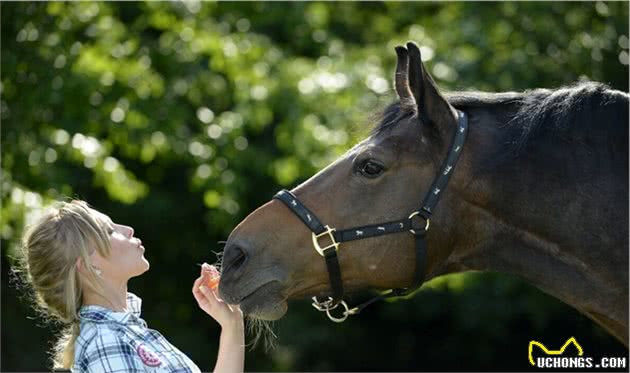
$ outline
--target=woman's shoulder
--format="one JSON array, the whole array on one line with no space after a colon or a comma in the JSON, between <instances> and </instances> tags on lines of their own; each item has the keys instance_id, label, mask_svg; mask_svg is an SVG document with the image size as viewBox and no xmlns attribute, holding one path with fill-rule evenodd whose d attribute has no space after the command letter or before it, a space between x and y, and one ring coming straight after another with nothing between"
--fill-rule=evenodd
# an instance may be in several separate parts
<instances>
[{"instance_id":1,"label":"woman's shoulder","mask_svg":"<svg viewBox=\"0 0 630 373\"><path fill-rule=\"evenodd\" d=\"M120 345L128 343L128 338L119 329L117 325L110 323L88 323L81 323L80 333L75 342L75 356L98 352L99 349L107 348L107 346L114 345Z\"/></svg>"},{"instance_id":2,"label":"woman's shoulder","mask_svg":"<svg viewBox=\"0 0 630 373\"><path fill-rule=\"evenodd\" d=\"M80 333L75 343L75 367L82 371L89 371L91 367L106 364L106 366L116 366L124 364L123 371L134 371L136 367L133 363L135 352L132 339L124 331L120 330L120 326L109 323L84 323L81 328Z\"/></svg>"}]
</instances>

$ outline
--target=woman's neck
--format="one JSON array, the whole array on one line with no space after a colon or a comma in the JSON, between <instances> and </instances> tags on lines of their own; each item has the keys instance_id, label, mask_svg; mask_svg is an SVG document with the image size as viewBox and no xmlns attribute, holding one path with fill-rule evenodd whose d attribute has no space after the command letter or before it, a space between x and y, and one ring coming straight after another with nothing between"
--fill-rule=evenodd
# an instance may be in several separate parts
<instances>
[{"instance_id":1,"label":"woman's neck","mask_svg":"<svg viewBox=\"0 0 630 373\"><path fill-rule=\"evenodd\" d=\"M103 281L103 292L98 292L93 289L85 289L83 296L83 305L98 305L112 310L116 312L123 312L127 310L127 284L117 285L111 284L106 281Z\"/></svg>"}]
</instances>

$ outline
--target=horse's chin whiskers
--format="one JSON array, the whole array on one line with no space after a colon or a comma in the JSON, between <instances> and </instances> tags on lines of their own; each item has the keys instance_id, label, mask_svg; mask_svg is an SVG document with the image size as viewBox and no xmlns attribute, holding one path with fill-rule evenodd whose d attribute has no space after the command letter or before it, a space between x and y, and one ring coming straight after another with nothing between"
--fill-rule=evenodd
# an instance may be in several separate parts
<instances>
[{"instance_id":1,"label":"horse's chin whiskers","mask_svg":"<svg viewBox=\"0 0 630 373\"><path fill-rule=\"evenodd\" d=\"M277 339L277 335L273 331L273 322L264 320L257 319L247 316L246 315L248 335L249 334L253 336L251 341L246 345L252 350L260 343L264 343L265 352L268 352L275 347L275 339Z\"/></svg>"}]
</instances>

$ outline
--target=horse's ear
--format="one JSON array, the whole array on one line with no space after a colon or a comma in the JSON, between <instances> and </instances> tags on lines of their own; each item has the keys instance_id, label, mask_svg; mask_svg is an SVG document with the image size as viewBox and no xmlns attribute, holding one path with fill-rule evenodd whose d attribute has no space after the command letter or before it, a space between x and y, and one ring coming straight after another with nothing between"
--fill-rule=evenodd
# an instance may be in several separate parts
<instances>
[{"instance_id":1,"label":"horse's ear","mask_svg":"<svg viewBox=\"0 0 630 373\"><path fill-rule=\"evenodd\" d=\"M446 126L457 119L456 111L441 94L431 75L427 71L421 59L420 50L416 44L412 42L407 42L408 60L408 85L415 102L415 107L419 116L438 126L438 130L442 133L446 130L439 127Z\"/></svg>"},{"instance_id":2,"label":"horse's ear","mask_svg":"<svg viewBox=\"0 0 630 373\"><path fill-rule=\"evenodd\" d=\"M397 66L394 81L397 94L399 98L401 107L407 108L415 106L415 102L410 89L409 80L409 57L408 50L404 47L398 45L395 49L397 56Z\"/></svg>"}]
</instances>

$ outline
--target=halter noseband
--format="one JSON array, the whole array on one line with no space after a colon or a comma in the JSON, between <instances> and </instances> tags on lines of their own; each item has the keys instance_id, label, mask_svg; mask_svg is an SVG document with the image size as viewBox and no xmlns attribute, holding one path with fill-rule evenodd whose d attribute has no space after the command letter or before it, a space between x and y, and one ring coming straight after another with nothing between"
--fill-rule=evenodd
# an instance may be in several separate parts
<instances>
[{"instance_id":1,"label":"halter noseband","mask_svg":"<svg viewBox=\"0 0 630 373\"><path fill-rule=\"evenodd\" d=\"M350 315L358 314L361 310L376 301L392 297L408 295L421 286L425 278L426 264L426 242L425 235L430 225L430 217L444 189L447 185L454 167L459 157L466 138L468 127L467 114L458 110L458 126L455 132L454 138L446 158L443 162L439 173L436 177L419 210L413 212L405 219L383 223L340 230L322 224L315 214L302 204L294 194L287 190L281 190L273 198L282 201L312 232L312 241L314 249L325 258L332 292L332 296L324 301L318 301L317 296L313 297L313 306L318 310L326 313L330 320L337 322L342 322ZM388 292L375 297L351 309L342 298L344 293L340 267L337 254L340 244L344 242L400 232L408 231L413 234L415 242L415 259L416 263L413 283L410 287L393 289ZM341 317L335 317L329 312L341 304L344 309ZM423 224L418 220L425 220Z\"/></svg>"}]
</instances>

